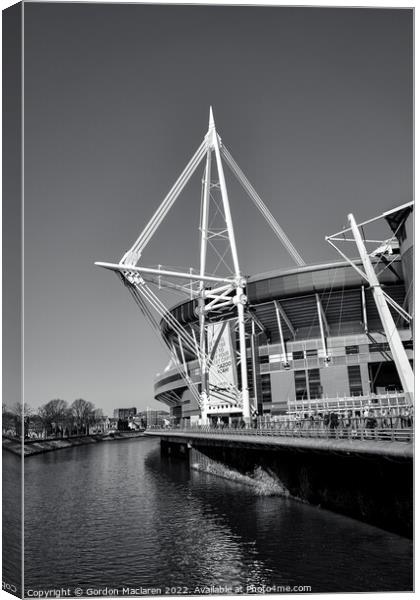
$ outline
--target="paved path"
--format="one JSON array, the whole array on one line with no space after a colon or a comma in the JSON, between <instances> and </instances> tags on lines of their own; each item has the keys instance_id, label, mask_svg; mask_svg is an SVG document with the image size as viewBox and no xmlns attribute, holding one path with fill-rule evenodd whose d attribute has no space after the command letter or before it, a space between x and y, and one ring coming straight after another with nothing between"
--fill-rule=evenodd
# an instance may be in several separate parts
<instances>
[{"instance_id":1,"label":"paved path","mask_svg":"<svg viewBox=\"0 0 420 600\"><path fill-rule=\"evenodd\" d=\"M383 441L348 439L336 439L266 435L226 432L195 432L168 430L150 431L145 431L145 435L158 437L175 443L192 442L195 446L206 445L226 446L230 447L241 446L256 448L260 447L272 448L291 448L320 451L330 451L348 454L362 454L406 458L413 458L413 441Z\"/></svg>"}]
</instances>

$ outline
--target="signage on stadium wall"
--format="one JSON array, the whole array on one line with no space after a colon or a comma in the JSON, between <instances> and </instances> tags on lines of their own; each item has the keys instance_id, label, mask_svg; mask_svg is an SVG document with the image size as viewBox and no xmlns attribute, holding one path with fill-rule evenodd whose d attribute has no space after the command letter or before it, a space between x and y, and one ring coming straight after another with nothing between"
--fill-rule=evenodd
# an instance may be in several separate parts
<instances>
[{"instance_id":1,"label":"signage on stadium wall","mask_svg":"<svg viewBox=\"0 0 420 600\"><path fill-rule=\"evenodd\" d=\"M212 397L211 389L220 389L225 390L232 386L237 386L237 374L235 357L232 339L232 334L229 322L223 323L213 323L208 325L208 343L209 353L212 358L212 364L209 370L209 379L210 395L211 399L220 402L221 398Z\"/></svg>"}]
</instances>

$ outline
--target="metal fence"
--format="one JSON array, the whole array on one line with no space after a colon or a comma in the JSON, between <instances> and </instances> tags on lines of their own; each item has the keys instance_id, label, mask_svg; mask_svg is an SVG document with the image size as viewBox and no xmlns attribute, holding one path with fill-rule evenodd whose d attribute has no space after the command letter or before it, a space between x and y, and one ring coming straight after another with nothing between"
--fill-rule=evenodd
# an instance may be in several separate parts
<instances>
[{"instance_id":1,"label":"metal fence","mask_svg":"<svg viewBox=\"0 0 420 600\"><path fill-rule=\"evenodd\" d=\"M217 436L221 435L254 436L334 439L401 442L411 442L414 435L412 418L408 419L404 416L388 418L381 423L379 419L363 418L365 417L343 419L326 423L320 422L310 419L293 420L274 422L269 425L245 426L234 427L230 426L174 426L164 428L152 427L152 431L168 433L172 432L195 433L203 433Z\"/></svg>"},{"instance_id":2,"label":"metal fence","mask_svg":"<svg viewBox=\"0 0 420 600\"><path fill-rule=\"evenodd\" d=\"M314 399L296 400L288 400L288 414L304 413L310 411L322 412L323 411L333 411L341 413L351 410L363 410L367 407L376 410L381 410L385 409L396 414L412 407L412 401L407 394L401 393L392 393L388 392L384 394L374 394L344 397L329 397Z\"/></svg>"}]
</instances>

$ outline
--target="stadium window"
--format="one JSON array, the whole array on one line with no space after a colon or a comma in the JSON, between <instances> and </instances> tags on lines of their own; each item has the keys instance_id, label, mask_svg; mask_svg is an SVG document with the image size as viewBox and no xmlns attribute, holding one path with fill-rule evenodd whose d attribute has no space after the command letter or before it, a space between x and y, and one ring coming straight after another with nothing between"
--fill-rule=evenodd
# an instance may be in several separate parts
<instances>
[{"instance_id":1,"label":"stadium window","mask_svg":"<svg viewBox=\"0 0 420 600\"><path fill-rule=\"evenodd\" d=\"M404 348L409 350L413 350L413 340L406 340L408 341L403 341L403 346Z\"/></svg>"},{"instance_id":2,"label":"stadium window","mask_svg":"<svg viewBox=\"0 0 420 600\"><path fill-rule=\"evenodd\" d=\"M356 345L345 346L345 351L346 355L350 355L359 354L359 347L360 346Z\"/></svg>"},{"instance_id":3,"label":"stadium window","mask_svg":"<svg viewBox=\"0 0 420 600\"><path fill-rule=\"evenodd\" d=\"M304 351L302 350L298 351L294 351L292 354L293 361L294 360L304 359Z\"/></svg>"},{"instance_id":4,"label":"stadium window","mask_svg":"<svg viewBox=\"0 0 420 600\"><path fill-rule=\"evenodd\" d=\"M369 351L372 352L386 352L390 350L389 344L387 343L371 343L373 344L369 344Z\"/></svg>"},{"instance_id":5,"label":"stadium window","mask_svg":"<svg viewBox=\"0 0 420 600\"><path fill-rule=\"evenodd\" d=\"M268 364L269 362L269 356L267 355L263 355L259 356L259 363L262 364Z\"/></svg>"},{"instance_id":6,"label":"stadium window","mask_svg":"<svg viewBox=\"0 0 420 600\"><path fill-rule=\"evenodd\" d=\"M296 400L306 400L308 397L307 389L307 385L306 370L298 370L294 372L295 386Z\"/></svg>"},{"instance_id":7,"label":"stadium window","mask_svg":"<svg viewBox=\"0 0 420 600\"><path fill-rule=\"evenodd\" d=\"M347 366L350 392L351 396L363 395L363 389L362 384L360 366L357 365L353 366Z\"/></svg>"},{"instance_id":8,"label":"stadium window","mask_svg":"<svg viewBox=\"0 0 420 600\"><path fill-rule=\"evenodd\" d=\"M307 350L306 351L306 356L309 357L317 357L318 355L318 349L309 349Z\"/></svg>"},{"instance_id":9,"label":"stadium window","mask_svg":"<svg viewBox=\"0 0 420 600\"><path fill-rule=\"evenodd\" d=\"M320 369L317 368L313 369L308 369L309 397L312 399L317 398L321 398L323 394L323 389L321 385L320 373Z\"/></svg>"},{"instance_id":10,"label":"stadium window","mask_svg":"<svg viewBox=\"0 0 420 600\"><path fill-rule=\"evenodd\" d=\"M261 377L261 383L262 399L263 403L266 403L271 402L272 398L271 397L271 384L270 375L268 374L262 374Z\"/></svg>"}]
</instances>

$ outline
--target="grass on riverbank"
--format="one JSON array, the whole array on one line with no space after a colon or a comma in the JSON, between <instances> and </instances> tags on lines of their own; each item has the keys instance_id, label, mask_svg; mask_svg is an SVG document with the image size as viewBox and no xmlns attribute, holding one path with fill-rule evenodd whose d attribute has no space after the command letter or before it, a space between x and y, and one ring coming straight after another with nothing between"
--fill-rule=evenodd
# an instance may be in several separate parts
<instances>
[{"instance_id":1,"label":"grass on riverbank","mask_svg":"<svg viewBox=\"0 0 420 600\"><path fill-rule=\"evenodd\" d=\"M42 440L25 440L23 451L24 456L28 456L77 446L98 443L141 437L145 436L143 432L135 431L137 432L116 432L113 436L100 434L88 435L66 438L61 438ZM22 445L21 440L3 437L2 442L3 448L17 455L22 456Z\"/></svg>"}]
</instances>

